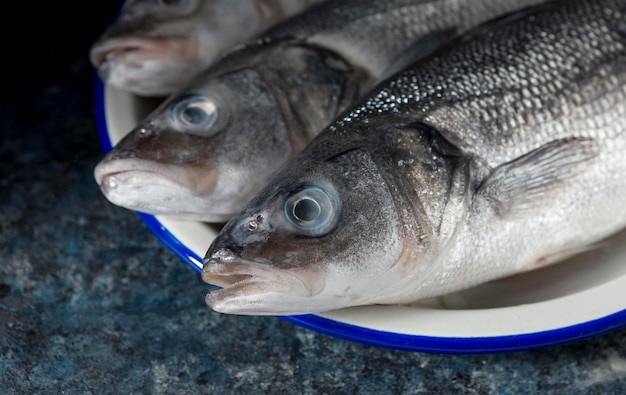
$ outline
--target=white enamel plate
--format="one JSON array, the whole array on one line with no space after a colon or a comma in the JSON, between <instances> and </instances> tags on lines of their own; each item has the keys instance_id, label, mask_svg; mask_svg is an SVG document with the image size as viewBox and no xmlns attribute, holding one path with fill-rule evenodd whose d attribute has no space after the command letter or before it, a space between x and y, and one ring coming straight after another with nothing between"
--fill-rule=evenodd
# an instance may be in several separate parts
<instances>
[{"instance_id":1,"label":"white enamel plate","mask_svg":"<svg viewBox=\"0 0 626 395\"><path fill-rule=\"evenodd\" d=\"M605 333L626 326L626 232L622 232L605 242L601 248L565 262L532 272L489 283L463 292L409 306L370 306L344 309L321 314L281 317L289 322L330 335L373 345L406 350L448 353L473 353L498 352L531 349L569 342ZM107 152L154 107L155 103L109 87L98 80L96 94L98 119L102 146ZM139 214L156 236L196 271L201 272L203 256L217 233L217 227L198 222L181 221L155 216Z\"/></svg>"}]
</instances>

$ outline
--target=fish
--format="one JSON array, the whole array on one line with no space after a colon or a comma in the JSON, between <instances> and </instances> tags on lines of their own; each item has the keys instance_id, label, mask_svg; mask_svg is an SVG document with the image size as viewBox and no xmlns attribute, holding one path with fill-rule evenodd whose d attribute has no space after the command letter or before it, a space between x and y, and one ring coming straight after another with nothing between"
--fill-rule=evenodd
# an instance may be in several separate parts
<instances>
[{"instance_id":1,"label":"fish","mask_svg":"<svg viewBox=\"0 0 626 395\"><path fill-rule=\"evenodd\" d=\"M550 2L486 24L391 77L324 129L309 145L221 229L204 256L202 277L205 282L222 287L207 294L206 303L217 312L250 315L290 315L322 312L363 305L404 305L466 289L496 279L537 269L593 248L626 225L626 4L624 0L572 0Z\"/></svg>"},{"instance_id":2,"label":"fish","mask_svg":"<svg viewBox=\"0 0 626 395\"><path fill-rule=\"evenodd\" d=\"M502 15L521 7L536 4L543 0L481 0L469 2L464 0L328 0L278 24L222 58L195 78L188 87L170 97L149 115L105 156L95 168L95 178L106 198L116 205L141 212L187 220L222 223L234 215L290 160L316 135L345 109L352 105L379 81L412 61L426 56L450 40L491 17Z\"/></svg>"},{"instance_id":3,"label":"fish","mask_svg":"<svg viewBox=\"0 0 626 395\"><path fill-rule=\"evenodd\" d=\"M319 0L125 0L119 15L94 43L90 51L90 59L103 81L116 88L147 97L166 97L183 87L196 75L233 47L250 38L276 23L305 9Z\"/></svg>"}]
</instances>

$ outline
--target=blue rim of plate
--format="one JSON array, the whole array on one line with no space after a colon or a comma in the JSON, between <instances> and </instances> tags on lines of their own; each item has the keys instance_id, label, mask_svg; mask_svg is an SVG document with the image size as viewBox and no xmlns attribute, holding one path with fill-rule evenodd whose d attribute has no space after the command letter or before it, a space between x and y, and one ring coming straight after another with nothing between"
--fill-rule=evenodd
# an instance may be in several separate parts
<instances>
[{"instance_id":1,"label":"blue rim of plate","mask_svg":"<svg viewBox=\"0 0 626 395\"><path fill-rule=\"evenodd\" d=\"M546 331L504 336L476 337L438 337L411 335L375 330L336 321L313 314L289 316L278 317L293 324L331 336L369 345L400 350L447 354L473 354L524 351L569 343L605 334L626 326L626 309L616 313L594 320L561 328ZM139 216L156 237L196 272L201 273L202 259L176 238L155 216L138 212ZM96 119L100 141L105 153L111 150L112 146L108 133L105 109L105 86L100 78L96 78L95 93Z\"/></svg>"}]
</instances>

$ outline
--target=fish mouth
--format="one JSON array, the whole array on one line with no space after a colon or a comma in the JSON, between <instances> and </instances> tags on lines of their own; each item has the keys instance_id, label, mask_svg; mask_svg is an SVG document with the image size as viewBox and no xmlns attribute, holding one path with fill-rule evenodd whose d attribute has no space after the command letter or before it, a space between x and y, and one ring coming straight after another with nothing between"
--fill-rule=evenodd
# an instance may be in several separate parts
<instances>
[{"instance_id":1,"label":"fish mouth","mask_svg":"<svg viewBox=\"0 0 626 395\"><path fill-rule=\"evenodd\" d=\"M90 52L90 60L94 66L106 74L111 68L113 63L118 64L124 64L128 67L132 67L141 68L143 63L149 61L156 62L156 61L172 63L183 63L196 59L198 51L197 41L188 36L175 36L173 37L149 38L136 38L123 37L103 40L94 44Z\"/></svg>"},{"instance_id":2,"label":"fish mouth","mask_svg":"<svg viewBox=\"0 0 626 395\"><path fill-rule=\"evenodd\" d=\"M316 278L309 273L291 269L279 269L268 264L231 257L225 258L215 254L210 258L205 260L202 272L202 279L208 283L222 288L213 291L206 295L205 301L215 311L231 314L256 315L268 315L299 314L308 310L307 306L316 294L312 285L316 283Z\"/></svg>"},{"instance_id":3,"label":"fish mouth","mask_svg":"<svg viewBox=\"0 0 626 395\"><path fill-rule=\"evenodd\" d=\"M147 196L142 197L148 199L151 188L165 188L179 191L184 190L186 194L190 194L194 196L204 196L212 194L217 183L218 174L216 168L210 162L202 165L183 164L171 165L140 159L120 159L100 162L95 168L94 173L95 180L109 199L129 189L142 189Z\"/></svg>"},{"instance_id":4,"label":"fish mouth","mask_svg":"<svg viewBox=\"0 0 626 395\"><path fill-rule=\"evenodd\" d=\"M276 270L262 264L250 261L241 260L237 262L221 263L223 262L210 261L204 264L202 275L204 281L210 284L218 286L224 289L235 286L240 286L256 282L269 282L278 283L282 282L282 277L278 274ZM301 281L297 281L303 285Z\"/></svg>"},{"instance_id":5,"label":"fish mouth","mask_svg":"<svg viewBox=\"0 0 626 395\"><path fill-rule=\"evenodd\" d=\"M108 84L119 89L147 97L166 97L191 80L201 68L203 63L198 57L198 47L197 40L183 37L175 38L150 39L138 38L126 40L122 39L105 40L93 46L90 55L90 59L101 79Z\"/></svg>"},{"instance_id":6,"label":"fish mouth","mask_svg":"<svg viewBox=\"0 0 626 395\"><path fill-rule=\"evenodd\" d=\"M303 280L293 272L289 270L278 269L267 264L232 257L224 258L222 253L207 260L206 260L203 266L202 277L204 281L210 284L225 288L257 282L293 284L297 284L299 288L308 288Z\"/></svg>"}]
</instances>

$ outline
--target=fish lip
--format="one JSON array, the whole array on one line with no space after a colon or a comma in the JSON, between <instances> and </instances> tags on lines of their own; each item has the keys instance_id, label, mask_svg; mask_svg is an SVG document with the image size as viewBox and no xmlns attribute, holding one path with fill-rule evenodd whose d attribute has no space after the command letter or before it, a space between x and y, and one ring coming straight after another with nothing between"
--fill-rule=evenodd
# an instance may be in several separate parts
<instances>
[{"instance_id":1,"label":"fish lip","mask_svg":"<svg viewBox=\"0 0 626 395\"><path fill-rule=\"evenodd\" d=\"M101 67L105 63L112 57L116 57L124 53L141 51L141 49L150 48L154 49L154 45L150 43L154 40L138 38L116 38L112 39L105 39L94 44L90 52L90 57L92 64L97 67Z\"/></svg>"},{"instance_id":2,"label":"fish lip","mask_svg":"<svg viewBox=\"0 0 626 395\"><path fill-rule=\"evenodd\" d=\"M211 258L203 264L202 277L204 281L210 284L222 287L226 287L238 284L244 281L254 278L265 280L275 280L281 276L276 276L276 270L267 265L242 259L234 259L226 261L219 258Z\"/></svg>"},{"instance_id":3,"label":"fish lip","mask_svg":"<svg viewBox=\"0 0 626 395\"><path fill-rule=\"evenodd\" d=\"M195 196L208 196L214 192L217 182L218 174L214 167L208 164L200 167L191 166L183 167L176 165L157 164L149 160L137 159L117 159L109 162L105 161L98 164L94 171L94 177L99 186L106 192L107 188L114 187L115 180L126 179L142 180L141 184L134 183L142 186L155 185L165 187L185 189Z\"/></svg>"},{"instance_id":4,"label":"fish lip","mask_svg":"<svg viewBox=\"0 0 626 395\"><path fill-rule=\"evenodd\" d=\"M149 177L143 179L167 179L172 186L184 187L184 185L175 178L165 175L150 168L150 161L128 159L124 159L111 162L103 162L97 165L94 171L94 176L97 183L102 187L107 184L107 180L112 180L112 177L118 177L121 175L128 175L139 174L154 175L159 174L159 177ZM136 169L131 170L127 170L126 167L130 167L132 165L136 166ZM163 185L162 181L159 185Z\"/></svg>"},{"instance_id":5,"label":"fish lip","mask_svg":"<svg viewBox=\"0 0 626 395\"><path fill-rule=\"evenodd\" d=\"M214 255L213 257L205 260L202 271L202 278L206 283L222 287L222 289L211 292L214 293L225 293L229 292L231 288L244 286L257 283L273 284L293 290L297 289L301 290L305 289L310 292L310 288L300 276L292 270L286 269L279 269L267 264L243 259L230 256L226 258Z\"/></svg>"},{"instance_id":6,"label":"fish lip","mask_svg":"<svg viewBox=\"0 0 626 395\"><path fill-rule=\"evenodd\" d=\"M111 188L115 188L119 185L120 179L128 178L143 179L145 182L141 185L145 186L150 185L157 185L162 187L177 188L186 188L183 184L179 183L174 179L160 175L157 176L155 172L136 170L123 171L106 173L101 175L98 183L102 189L106 191Z\"/></svg>"},{"instance_id":7,"label":"fish lip","mask_svg":"<svg viewBox=\"0 0 626 395\"><path fill-rule=\"evenodd\" d=\"M255 270L259 268L248 266L252 263L245 264L247 263L241 262L236 264L230 263L224 263L210 262L210 265L204 264L203 267L202 276L203 280L209 284L225 288L249 281L254 277L259 275L264 270Z\"/></svg>"},{"instance_id":8,"label":"fish lip","mask_svg":"<svg viewBox=\"0 0 626 395\"><path fill-rule=\"evenodd\" d=\"M158 58L169 58L171 61L177 57L172 54L178 54L186 58L192 59L197 50L195 47L195 40L190 40L190 38L182 35L173 37L161 38L121 37L117 38L105 39L94 44L91 49L90 54L90 59L93 65L98 68L105 67L112 60L128 54L151 54Z\"/></svg>"}]
</instances>

